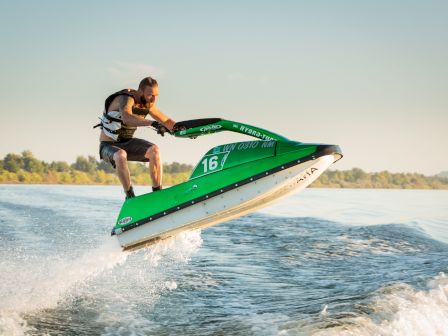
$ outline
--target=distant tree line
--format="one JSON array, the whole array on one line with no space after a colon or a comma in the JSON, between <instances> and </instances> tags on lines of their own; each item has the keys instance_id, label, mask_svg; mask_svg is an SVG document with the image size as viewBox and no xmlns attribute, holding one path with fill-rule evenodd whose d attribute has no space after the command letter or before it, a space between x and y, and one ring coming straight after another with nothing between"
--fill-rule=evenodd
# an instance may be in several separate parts
<instances>
[{"instance_id":1,"label":"distant tree line","mask_svg":"<svg viewBox=\"0 0 448 336\"><path fill-rule=\"evenodd\" d=\"M365 188L408 189L448 189L448 179L438 175L434 176L426 176L422 174L414 173L391 173L387 171L368 173L358 168L352 168L354 169L344 171L336 170L329 170L324 172L312 185L312 187L343 188Z\"/></svg>"},{"instance_id":2,"label":"distant tree line","mask_svg":"<svg viewBox=\"0 0 448 336\"><path fill-rule=\"evenodd\" d=\"M119 181L115 174L115 169L108 163L104 161L98 161L94 156L78 156L75 162L71 164L63 161L53 161L49 163L35 158L31 151L25 151L20 154L7 154L0 162L0 183L49 183L72 184L119 184ZM164 183L168 185L182 182L188 179L190 173L193 167L191 165L174 162L164 164ZM147 164L136 162L129 162L129 170L134 184L150 184L149 169Z\"/></svg>"},{"instance_id":3,"label":"distant tree line","mask_svg":"<svg viewBox=\"0 0 448 336\"><path fill-rule=\"evenodd\" d=\"M120 184L114 169L109 163L97 160L92 156L78 156L75 162L71 164L61 161L53 161L49 163L39 160L29 151L25 151L20 154L7 154L0 162L0 183L43 183L66 184ZM372 173L368 173L358 168L343 171L337 170L327 170L310 186L320 188L389 188L412 189L448 189L448 176L444 173L434 176L427 176L415 173L391 173L386 171ZM164 185L173 185L186 181L191 173L193 166L174 162L169 164L164 163ZM148 185L150 183L149 170L147 164L135 162L128 162L132 180L134 184Z\"/></svg>"},{"instance_id":4,"label":"distant tree line","mask_svg":"<svg viewBox=\"0 0 448 336\"><path fill-rule=\"evenodd\" d=\"M444 171L440 173L435 176L448 180L448 171Z\"/></svg>"}]
</instances>

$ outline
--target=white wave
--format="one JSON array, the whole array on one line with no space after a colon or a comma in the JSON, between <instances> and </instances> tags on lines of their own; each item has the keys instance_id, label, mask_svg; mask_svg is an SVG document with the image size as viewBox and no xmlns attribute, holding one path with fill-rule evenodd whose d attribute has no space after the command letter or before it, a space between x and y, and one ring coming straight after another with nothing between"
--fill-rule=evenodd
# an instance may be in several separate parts
<instances>
[{"instance_id":1,"label":"white wave","mask_svg":"<svg viewBox=\"0 0 448 336\"><path fill-rule=\"evenodd\" d=\"M27 329L26 323L20 316L37 310L54 308L67 295L81 283L92 277L125 261L127 255L122 253L116 240L111 239L99 247L88 251L79 258L72 260L63 259L58 257L38 258L29 256L19 261L15 258L4 259L0 265L1 281L4 285L0 287L0 334L22 335Z\"/></svg>"},{"instance_id":2,"label":"white wave","mask_svg":"<svg viewBox=\"0 0 448 336\"><path fill-rule=\"evenodd\" d=\"M28 326L26 321L16 312L0 312L0 335L19 336L25 335L28 331L32 330Z\"/></svg>"},{"instance_id":3,"label":"white wave","mask_svg":"<svg viewBox=\"0 0 448 336\"><path fill-rule=\"evenodd\" d=\"M23 256L7 258L0 261L0 281L8 286L0 286L0 335L24 335L33 328L28 326L24 316L30 313L34 315L38 310L55 308L64 300L80 296L99 298L104 305L99 312L99 320L111 326L106 328L105 334L117 334L117 328L124 328L121 333L128 334L152 331L152 323L141 316L135 304L143 300L149 305L155 303L164 292L176 290L178 286L177 282L170 277L169 271L187 263L202 244L200 231L188 231L161 242L149 248L130 253L123 253L116 240L112 238L97 248L86 251L82 256L72 261L56 256L41 259L30 256ZM123 325L123 318L127 319L130 323Z\"/></svg>"},{"instance_id":4,"label":"white wave","mask_svg":"<svg viewBox=\"0 0 448 336\"><path fill-rule=\"evenodd\" d=\"M430 281L429 281L427 290L417 290L406 284L397 284L380 289L372 302L366 307L373 312L368 315L348 318L339 321L340 325L332 328L312 333L313 336L330 336L334 335L343 336L349 335L366 336L374 335L389 336L448 336L448 278L445 274L441 273L440 274Z\"/></svg>"},{"instance_id":5,"label":"white wave","mask_svg":"<svg viewBox=\"0 0 448 336\"><path fill-rule=\"evenodd\" d=\"M160 242L148 248L135 251L129 257L127 263L118 269L107 272L97 279L97 284L90 289L97 291L93 296L104 298L99 313L98 322L107 326L102 335L137 335L154 334L154 329L161 325L156 321L148 320L147 316L142 316L140 311L142 306L149 307L157 303L164 293L176 290L179 284L177 279L175 279L178 269L189 262L192 255L199 249L202 244L201 232L197 230L184 232L166 240Z\"/></svg>"}]
</instances>

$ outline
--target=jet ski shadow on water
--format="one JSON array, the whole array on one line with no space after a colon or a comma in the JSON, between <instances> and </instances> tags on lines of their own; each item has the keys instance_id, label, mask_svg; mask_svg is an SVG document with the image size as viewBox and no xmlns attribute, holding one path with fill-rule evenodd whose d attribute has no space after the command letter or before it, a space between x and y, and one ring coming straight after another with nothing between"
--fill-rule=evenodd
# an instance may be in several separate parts
<instances>
[{"instance_id":1,"label":"jet ski shadow on water","mask_svg":"<svg viewBox=\"0 0 448 336\"><path fill-rule=\"evenodd\" d=\"M216 118L183 121L176 124L178 130L173 134L177 137L190 138L225 131L230 131L244 134L257 138L257 141L238 142L217 146L209 150L200 160L187 181L163 190L127 199L121 209L115 226L112 231L112 235L116 235L123 250L135 250L152 244L186 230L208 227L252 212L292 193L307 187L315 180L332 164L342 158L342 153L338 145L302 143L290 140L282 136L257 127L237 122Z\"/></svg>"}]
</instances>

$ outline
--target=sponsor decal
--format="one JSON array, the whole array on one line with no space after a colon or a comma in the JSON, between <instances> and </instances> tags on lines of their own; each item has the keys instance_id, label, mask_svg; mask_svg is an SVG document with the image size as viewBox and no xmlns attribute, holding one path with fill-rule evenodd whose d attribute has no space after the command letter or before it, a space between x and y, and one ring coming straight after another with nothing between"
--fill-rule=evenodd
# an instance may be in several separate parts
<instances>
[{"instance_id":1,"label":"sponsor decal","mask_svg":"<svg viewBox=\"0 0 448 336\"><path fill-rule=\"evenodd\" d=\"M222 147L223 151L227 152L231 152L237 150L241 151L251 149L255 149L259 147L264 148L270 148L275 146L276 141L249 141L251 142L246 142L236 143L224 145ZM219 152L220 147L216 147L212 152L215 153ZM214 150L217 148L218 148L218 150Z\"/></svg>"},{"instance_id":2,"label":"sponsor decal","mask_svg":"<svg viewBox=\"0 0 448 336\"><path fill-rule=\"evenodd\" d=\"M261 141L254 141L250 142L243 142L238 145L238 150L254 149L257 148L260 142Z\"/></svg>"},{"instance_id":3,"label":"sponsor decal","mask_svg":"<svg viewBox=\"0 0 448 336\"><path fill-rule=\"evenodd\" d=\"M296 184L297 183L304 181L309 177L313 175L317 170L318 172L318 168L312 167L310 169L306 171L303 175L296 180Z\"/></svg>"},{"instance_id":4,"label":"sponsor decal","mask_svg":"<svg viewBox=\"0 0 448 336\"><path fill-rule=\"evenodd\" d=\"M261 133L261 132L255 130L247 127L245 126L241 126L240 129L240 131L253 136L260 138L264 140L273 140L273 138Z\"/></svg>"},{"instance_id":5,"label":"sponsor decal","mask_svg":"<svg viewBox=\"0 0 448 336\"><path fill-rule=\"evenodd\" d=\"M265 148L269 148L274 147L276 142L274 141L263 141L262 146L260 147Z\"/></svg>"},{"instance_id":6,"label":"sponsor decal","mask_svg":"<svg viewBox=\"0 0 448 336\"><path fill-rule=\"evenodd\" d=\"M128 216L129 217L125 217L119 220L118 223L119 225L123 225L127 224L132 221L132 217Z\"/></svg>"},{"instance_id":7,"label":"sponsor decal","mask_svg":"<svg viewBox=\"0 0 448 336\"><path fill-rule=\"evenodd\" d=\"M228 144L223 146L223 151L228 152L235 150L237 144L235 143L231 144Z\"/></svg>"},{"instance_id":8,"label":"sponsor decal","mask_svg":"<svg viewBox=\"0 0 448 336\"><path fill-rule=\"evenodd\" d=\"M222 126L220 125L209 125L205 126L201 128L200 129L201 132L204 132L216 130L222 128Z\"/></svg>"}]
</instances>

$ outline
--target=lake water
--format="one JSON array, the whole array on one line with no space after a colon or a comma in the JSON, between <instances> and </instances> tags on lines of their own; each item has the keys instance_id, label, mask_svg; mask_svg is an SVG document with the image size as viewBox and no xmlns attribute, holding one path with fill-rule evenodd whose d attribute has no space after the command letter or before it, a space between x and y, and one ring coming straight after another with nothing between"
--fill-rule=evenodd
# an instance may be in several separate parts
<instances>
[{"instance_id":1,"label":"lake water","mask_svg":"<svg viewBox=\"0 0 448 336\"><path fill-rule=\"evenodd\" d=\"M123 198L120 187L94 186L43 186L1 185L0 190L0 334L5 335L408 335L448 335L448 191L308 189L262 211L201 231L191 231L138 252L124 254L110 233ZM136 190L140 194L148 189L141 187Z\"/></svg>"}]
</instances>

